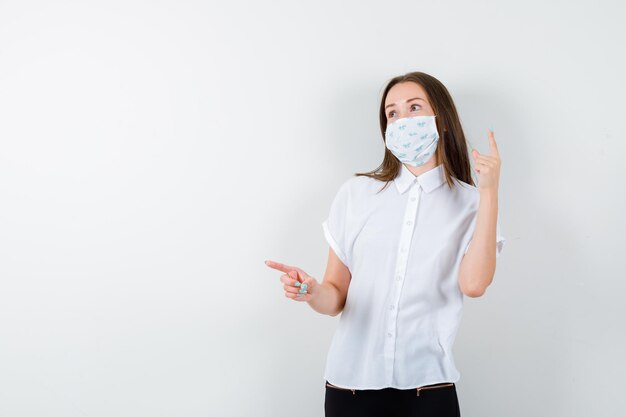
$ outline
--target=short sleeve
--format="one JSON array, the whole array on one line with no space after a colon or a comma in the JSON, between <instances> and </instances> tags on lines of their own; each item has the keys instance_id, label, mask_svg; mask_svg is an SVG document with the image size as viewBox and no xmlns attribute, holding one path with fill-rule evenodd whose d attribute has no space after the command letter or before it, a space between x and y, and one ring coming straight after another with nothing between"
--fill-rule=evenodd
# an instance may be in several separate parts
<instances>
[{"instance_id":1,"label":"short sleeve","mask_svg":"<svg viewBox=\"0 0 626 417\"><path fill-rule=\"evenodd\" d=\"M343 264L349 267L349 263L348 252L346 247L348 226L348 220L347 216L349 200L348 180L341 185L331 204L327 218L322 223L324 235L329 245Z\"/></svg>"},{"instance_id":2,"label":"short sleeve","mask_svg":"<svg viewBox=\"0 0 626 417\"><path fill-rule=\"evenodd\" d=\"M502 233L502 229L501 228L499 218L499 214L497 219L496 236L496 258L498 258L503 249L504 245L505 245L506 239ZM467 253L470 244L472 239L470 239L470 240L467 244L464 251L464 254Z\"/></svg>"}]
</instances>

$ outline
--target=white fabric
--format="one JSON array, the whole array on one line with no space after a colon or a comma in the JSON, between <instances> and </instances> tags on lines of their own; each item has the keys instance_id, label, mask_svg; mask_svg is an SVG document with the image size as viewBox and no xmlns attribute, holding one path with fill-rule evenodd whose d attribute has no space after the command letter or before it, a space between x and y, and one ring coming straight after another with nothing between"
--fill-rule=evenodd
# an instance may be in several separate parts
<instances>
[{"instance_id":1,"label":"white fabric","mask_svg":"<svg viewBox=\"0 0 626 417\"><path fill-rule=\"evenodd\" d=\"M346 302L328 352L324 378L336 386L355 389L379 389L387 387L406 389L442 382L456 382L461 378L452 356L452 347L462 315L463 295L458 285L458 268L472 237L480 196L476 187L455 179L452 190L445 181L442 164L416 177L402 163L401 174L377 194L385 183L365 176L353 176L342 184L332 202L328 218L322 222L324 234L330 246L352 274ZM505 240L501 233L498 215L496 257L501 253Z\"/></svg>"}]
</instances>

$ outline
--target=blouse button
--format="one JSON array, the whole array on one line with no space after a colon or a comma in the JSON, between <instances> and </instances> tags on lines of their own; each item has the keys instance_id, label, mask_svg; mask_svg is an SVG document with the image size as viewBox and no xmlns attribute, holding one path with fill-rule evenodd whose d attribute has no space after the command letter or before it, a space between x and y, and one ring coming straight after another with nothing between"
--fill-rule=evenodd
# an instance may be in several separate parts
<instances>
[{"instance_id":1,"label":"blouse button","mask_svg":"<svg viewBox=\"0 0 626 417\"><path fill-rule=\"evenodd\" d=\"M390 310L394 310L394 306L392 304L390 307Z\"/></svg>"},{"instance_id":2,"label":"blouse button","mask_svg":"<svg viewBox=\"0 0 626 417\"><path fill-rule=\"evenodd\" d=\"M399 281L401 280L401 275L397 275L396 280Z\"/></svg>"},{"instance_id":3,"label":"blouse button","mask_svg":"<svg viewBox=\"0 0 626 417\"><path fill-rule=\"evenodd\" d=\"M392 333L387 333L388 337L392 337Z\"/></svg>"},{"instance_id":4,"label":"blouse button","mask_svg":"<svg viewBox=\"0 0 626 417\"><path fill-rule=\"evenodd\" d=\"M411 197L410 201L414 201L417 199L415 197Z\"/></svg>"},{"instance_id":5,"label":"blouse button","mask_svg":"<svg viewBox=\"0 0 626 417\"><path fill-rule=\"evenodd\" d=\"M410 220L406 222L407 225L411 225L412 222Z\"/></svg>"}]
</instances>

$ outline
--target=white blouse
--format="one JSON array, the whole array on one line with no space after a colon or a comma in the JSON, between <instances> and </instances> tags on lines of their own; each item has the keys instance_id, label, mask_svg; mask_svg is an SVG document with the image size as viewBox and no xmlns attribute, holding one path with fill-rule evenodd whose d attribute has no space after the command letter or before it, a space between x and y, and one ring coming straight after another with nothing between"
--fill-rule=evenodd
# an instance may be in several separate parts
<instances>
[{"instance_id":1,"label":"white blouse","mask_svg":"<svg viewBox=\"0 0 626 417\"><path fill-rule=\"evenodd\" d=\"M463 295L458 284L458 268L472 238L480 196L477 188L453 178L455 185L451 190L445 181L442 164L416 177L403 163L400 175L379 194L375 194L385 183L365 176L352 176L342 184L332 202L328 217L322 224L325 237L329 245L351 272L351 279L344 308L328 352L324 378L333 385L354 389L379 389L387 387L406 389L442 382L456 382L461 378L452 356L452 347L462 315ZM501 233L498 214L496 256L500 254L505 242Z\"/></svg>"}]
</instances>

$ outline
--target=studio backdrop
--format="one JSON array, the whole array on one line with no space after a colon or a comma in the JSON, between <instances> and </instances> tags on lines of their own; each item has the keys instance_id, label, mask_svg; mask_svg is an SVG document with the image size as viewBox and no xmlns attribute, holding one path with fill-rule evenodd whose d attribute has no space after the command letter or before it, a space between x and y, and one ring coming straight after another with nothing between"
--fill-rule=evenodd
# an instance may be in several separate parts
<instances>
[{"instance_id":1,"label":"studio backdrop","mask_svg":"<svg viewBox=\"0 0 626 417\"><path fill-rule=\"evenodd\" d=\"M0 417L323 416L325 358L339 318L321 314L285 296L279 273L263 264L266 258L300 267L321 282L329 253L322 227L337 189L352 174L377 168L385 151L377 116L382 89L390 77L418 70L438 78L451 91L468 141L482 153L489 153L487 131L492 126L500 152L499 219L506 242L492 283L482 297L464 299L463 320L452 352L461 375L457 388L463 417L528 416L576 417L624 415L623 376L626 372L624 238L626 231L624 101L626 81L624 2L606 0L498 2L356 1L65 1L0 1Z\"/></svg>"}]
</instances>

